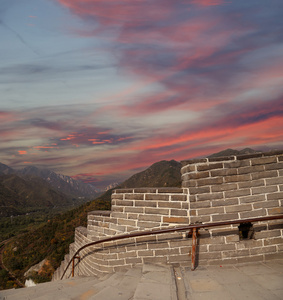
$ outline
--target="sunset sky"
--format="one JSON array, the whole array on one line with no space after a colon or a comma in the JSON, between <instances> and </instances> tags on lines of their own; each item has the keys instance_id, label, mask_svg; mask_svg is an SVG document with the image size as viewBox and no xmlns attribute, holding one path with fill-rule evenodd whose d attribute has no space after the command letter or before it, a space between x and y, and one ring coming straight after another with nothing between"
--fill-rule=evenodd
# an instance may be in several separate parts
<instances>
[{"instance_id":1,"label":"sunset sky","mask_svg":"<svg viewBox=\"0 0 283 300\"><path fill-rule=\"evenodd\" d=\"M283 149L283 0L277 0L0 0L0 162L17 169L30 165L48 168L56 172L100 186L116 181L120 181L160 160L180 160L201 157L229 148L242 149L248 147L258 150Z\"/></svg>"}]
</instances>

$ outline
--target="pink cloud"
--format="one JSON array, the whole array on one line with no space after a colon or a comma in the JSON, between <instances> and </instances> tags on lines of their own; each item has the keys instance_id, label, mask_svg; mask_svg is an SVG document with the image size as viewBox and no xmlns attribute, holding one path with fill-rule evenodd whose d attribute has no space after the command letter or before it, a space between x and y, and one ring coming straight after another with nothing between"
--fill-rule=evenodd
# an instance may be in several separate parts
<instances>
[{"instance_id":1,"label":"pink cloud","mask_svg":"<svg viewBox=\"0 0 283 300\"><path fill-rule=\"evenodd\" d=\"M18 152L20 155L24 155L27 154L27 151L23 150L19 150Z\"/></svg>"}]
</instances>

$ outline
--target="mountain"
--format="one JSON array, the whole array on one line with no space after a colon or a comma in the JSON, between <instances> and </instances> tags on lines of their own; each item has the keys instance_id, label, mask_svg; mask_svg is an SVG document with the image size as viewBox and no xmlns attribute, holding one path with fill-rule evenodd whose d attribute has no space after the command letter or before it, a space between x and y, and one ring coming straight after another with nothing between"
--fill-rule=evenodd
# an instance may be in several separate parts
<instances>
[{"instance_id":1,"label":"mountain","mask_svg":"<svg viewBox=\"0 0 283 300\"><path fill-rule=\"evenodd\" d=\"M15 170L14 170L8 166L4 164L0 163L0 175L4 175L13 174L15 173Z\"/></svg>"},{"instance_id":2,"label":"mountain","mask_svg":"<svg viewBox=\"0 0 283 300\"><path fill-rule=\"evenodd\" d=\"M76 180L68 176L56 173L47 169L41 169L34 166L27 166L18 173L22 175L36 176L41 178L48 182L53 188L65 194L69 195L73 197L81 197L92 198L98 195L99 191L95 189L93 185L82 182L83 181Z\"/></svg>"},{"instance_id":3,"label":"mountain","mask_svg":"<svg viewBox=\"0 0 283 300\"><path fill-rule=\"evenodd\" d=\"M44 208L52 209L58 207L69 207L74 205L74 202L71 198L60 192L56 191L42 179L37 177L29 178L22 178L14 174L9 175L0 175L0 217L22 214L25 213Z\"/></svg>"},{"instance_id":4,"label":"mountain","mask_svg":"<svg viewBox=\"0 0 283 300\"><path fill-rule=\"evenodd\" d=\"M181 187L181 176L180 172L181 168L181 163L174 160L168 161L163 160L152 165L147 169L132 176L121 184L118 186L122 188L145 187Z\"/></svg>"},{"instance_id":5,"label":"mountain","mask_svg":"<svg viewBox=\"0 0 283 300\"><path fill-rule=\"evenodd\" d=\"M217 153L211 154L213 155L208 156L208 158L218 157L227 156L233 156L238 155L251 154L260 152L261 151L257 151L250 148L246 148L239 151L237 150L228 148L228 149L221 151Z\"/></svg>"}]
</instances>

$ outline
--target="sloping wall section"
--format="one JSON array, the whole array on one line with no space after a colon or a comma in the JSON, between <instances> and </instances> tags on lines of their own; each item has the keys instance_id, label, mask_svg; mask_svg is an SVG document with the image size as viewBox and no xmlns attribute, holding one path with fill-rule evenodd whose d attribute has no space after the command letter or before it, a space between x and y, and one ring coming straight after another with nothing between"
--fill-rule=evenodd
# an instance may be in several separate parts
<instances>
[{"instance_id":1,"label":"sloping wall section","mask_svg":"<svg viewBox=\"0 0 283 300\"><path fill-rule=\"evenodd\" d=\"M112 210L108 212L93 212L88 215L88 224L87 228L80 227L75 230L75 241L70 247L70 253L54 275L54 280L59 279L66 265L76 250L87 243L108 237L138 231L199 223L207 223L228 220L238 220L254 217L269 216L283 213L283 151L279 152L186 161L182 162L182 188L140 188L115 190L112 196ZM101 246L87 248L80 253L81 262L75 268L75 275L99 275L127 267L148 262L189 264L191 253L191 239L184 231L153 236L130 238L125 240L105 243ZM197 248L199 265L233 263L238 263L250 261L262 261L283 256L283 220L278 220L240 226L236 225L223 226L211 229L200 230ZM65 276L70 277L70 269Z\"/></svg>"}]
</instances>

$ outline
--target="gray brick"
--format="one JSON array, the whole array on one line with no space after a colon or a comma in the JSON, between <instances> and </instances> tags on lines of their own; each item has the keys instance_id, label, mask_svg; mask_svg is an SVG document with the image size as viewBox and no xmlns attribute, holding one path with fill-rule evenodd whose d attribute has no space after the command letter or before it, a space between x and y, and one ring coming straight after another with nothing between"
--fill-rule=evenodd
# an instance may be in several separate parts
<instances>
[{"instance_id":1,"label":"gray brick","mask_svg":"<svg viewBox=\"0 0 283 300\"><path fill-rule=\"evenodd\" d=\"M138 221L137 226L141 228L152 228L159 227L160 225L160 223L158 222L141 221L140 221Z\"/></svg>"},{"instance_id":2,"label":"gray brick","mask_svg":"<svg viewBox=\"0 0 283 300\"><path fill-rule=\"evenodd\" d=\"M270 238L263 241L263 245L266 246L273 245L282 244L283 242L283 241L282 237L273 237L275 238Z\"/></svg>"},{"instance_id":3,"label":"gray brick","mask_svg":"<svg viewBox=\"0 0 283 300\"><path fill-rule=\"evenodd\" d=\"M230 235L225 237L227 243L238 242L239 242L239 235Z\"/></svg>"},{"instance_id":4,"label":"gray brick","mask_svg":"<svg viewBox=\"0 0 283 300\"><path fill-rule=\"evenodd\" d=\"M225 198L223 196L223 192L216 192L218 193L214 193L204 194L196 195L196 197L197 201L210 200L221 199Z\"/></svg>"},{"instance_id":5,"label":"gray brick","mask_svg":"<svg viewBox=\"0 0 283 300\"><path fill-rule=\"evenodd\" d=\"M213 222L222 221L231 220L235 220L239 219L238 213L226 213L228 214L220 215L214 215L212 216L212 220Z\"/></svg>"},{"instance_id":6,"label":"gray brick","mask_svg":"<svg viewBox=\"0 0 283 300\"><path fill-rule=\"evenodd\" d=\"M209 172L207 171L205 172L201 172L189 173L188 176L188 180L197 180L205 178L208 178L209 176Z\"/></svg>"},{"instance_id":7,"label":"gray brick","mask_svg":"<svg viewBox=\"0 0 283 300\"><path fill-rule=\"evenodd\" d=\"M111 214L113 218L126 218L126 214L121 212L112 212L112 214Z\"/></svg>"},{"instance_id":8,"label":"gray brick","mask_svg":"<svg viewBox=\"0 0 283 300\"><path fill-rule=\"evenodd\" d=\"M282 259L283 255L282 252L280 253L276 253L264 254L264 256L265 260L278 259Z\"/></svg>"},{"instance_id":9,"label":"gray brick","mask_svg":"<svg viewBox=\"0 0 283 300\"><path fill-rule=\"evenodd\" d=\"M174 248L176 249L161 249L155 250L155 255L158 256L173 255L181 254L180 253L179 248Z\"/></svg>"},{"instance_id":10,"label":"gray brick","mask_svg":"<svg viewBox=\"0 0 283 300\"><path fill-rule=\"evenodd\" d=\"M187 216L188 213L187 210L175 209L171 209L171 216Z\"/></svg>"},{"instance_id":11,"label":"gray brick","mask_svg":"<svg viewBox=\"0 0 283 300\"><path fill-rule=\"evenodd\" d=\"M279 237L281 236L281 232L278 228L277 230L268 230L259 232L255 232L255 238L258 239L264 239L272 237Z\"/></svg>"},{"instance_id":12,"label":"gray brick","mask_svg":"<svg viewBox=\"0 0 283 300\"><path fill-rule=\"evenodd\" d=\"M206 193L210 193L210 187L193 187L189 188L189 193L190 195L201 194Z\"/></svg>"},{"instance_id":13,"label":"gray brick","mask_svg":"<svg viewBox=\"0 0 283 300\"><path fill-rule=\"evenodd\" d=\"M195 180L189 180L187 181L183 181L182 183L182 187L186 188L195 187L197 186L197 181Z\"/></svg>"},{"instance_id":14,"label":"gray brick","mask_svg":"<svg viewBox=\"0 0 283 300\"><path fill-rule=\"evenodd\" d=\"M148 245L148 249L152 250L153 248L153 250L156 249L164 249L168 248L168 242L159 242L157 243L149 243Z\"/></svg>"},{"instance_id":15,"label":"gray brick","mask_svg":"<svg viewBox=\"0 0 283 300\"><path fill-rule=\"evenodd\" d=\"M211 207L211 201L207 200L209 201L201 201L190 203L190 207L191 209L202 208L206 208Z\"/></svg>"},{"instance_id":16,"label":"gray brick","mask_svg":"<svg viewBox=\"0 0 283 300\"><path fill-rule=\"evenodd\" d=\"M261 194L270 193L276 192L278 191L278 187L276 186L269 186L265 187L262 187L252 188L252 193L253 195L257 194Z\"/></svg>"},{"instance_id":17,"label":"gray brick","mask_svg":"<svg viewBox=\"0 0 283 300\"><path fill-rule=\"evenodd\" d=\"M227 183L233 182L250 181L251 179L251 175L249 174L245 174L243 175L236 175L228 176L224 177L224 182Z\"/></svg>"},{"instance_id":18,"label":"gray brick","mask_svg":"<svg viewBox=\"0 0 283 300\"><path fill-rule=\"evenodd\" d=\"M189 194L178 195L176 194L174 195L175 194L171 195L171 201L187 201L188 195Z\"/></svg>"},{"instance_id":19,"label":"gray brick","mask_svg":"<svg viewBox=\"0 0 283 300\"><path fill-rule=\"evenodd\" d=\"M219 192L233 190L237 189L237 184L235 183L227 183L229 184L224 184L213 186L211 186L211 191L214 192Z\"/></svg>"},{"instance_id":20,"label":"gray brick","mask_svg":"<svg viewBox=\"0 0 283 300\"><path fill-rule=\"evenodd\" d=\"M157 201L149 201L141 200L138 200L134 201L135 206L148 207L157 207Z\"/></svg>"},{"instance_id":21,"label":"gray brick","mask_svg":"<svg viewBox=\"0 0 283 300\"><path fill-rule=\"evenodd\" d=\"M124 195L122 194L112 194L111 196L112 200L122 200L124 197Z\"/></svg>"},{"instance_id":22,"label":"gray brick","mask_svg":"<svg viewBox=\"0 0 283 300\"><path fill-rule=\"evenodd\" d=\"M279 207L279 201L277 200L270 200L268 201L264 201L258 202L253 204L253 208L256 209L262 208L266 208Z\"/></svg>"},{"instance_id":23,"label":"gray brick","mask_svg":"<svg viewBox=\"0 0 283 300\"><path fill-rule=\"evenodd\" d=\"M145 196L145 200L149 200L164 201L169 201L169 195L157 194L146 194Z\"/></svg>"},{"instance_id":24,"label":"gray brick","mask_svg":"<svg viewBox=\"0 0 283 300\"><path fill-rule=\"evenodd\" d=\"M239 190L229 191L224 192L225 198L231 198L245 196L249 196L251 194L251 190L249 189L243 189Z\"/></svg>"},{"instance_id":25,"label":"gray brick","mask_svg":"<svg viewBox=\"0 0 283 300\"><path fill-rule=\"evenodd\" d=\"M157 193L157 189L155 188L134 188L133 192L134 191L136 193L142 193L144 194L149 193L153 193L153 194Z\"/></svg>"},{"instance_id":26,"label":"gray brick","mask_svg":"<svg viewBox=\"0 0 283 300\"><path fill-rule=\"evenodd\" d=\"M230 199L216 200L211 201L211 203L212 207L223 206L233 205L237 205L239 202L238 198L228 198Z\"/></svg>"},{"instance_id":27,"label":"gray brick","mask_svg":"<svg viewBox=\"0 0 283 300\"><path fill-rule=\"evenodd\" d=\"M266 183L267 187L269 185L275 185L282 184L283 182L283 177L278 177L274 178L268 178L266 179Z\"/></svg>"},{"instance_id":28,"label":"gray brick","mask_svg":"<svg viewBox=\"0 0 283 300\"><path fill-rule=\"evenodd\" d=\"M236 248L235 244L218 244L213 245L209 245L209 252L220 251L231 250L229 251L236 250Z\"/></svg>"},{"instance_id":29,"label":"gray brick","mask_svg":"<svg viewBox=\"0 0 283 300\"><path fill-rule=\"evenodd\" d=\"M267 200L278 200L283 199L283 192L277 192L279 193L275 193L267 194Z\"/></svg>"},{"instance_id":30,"label":"gray brick","mask_svg":"<svg viewBox=\"0 0 283 300\"><path fill-rule=\"evenodd\" d=\"M162 263L166 264L167 262L167 258L163 256L157 256L155 257L144 257L143 259L143 263Z\"/></svg>"},{"instance_id":31,"label":"gray brick","mask_svg":"<svg viewBox=\"0 0 283 300\"><path fill-rule=\"evenodd\" d=\"M144 213L144 208L142 207L125 207L124 209L125 213Z\"/></svg>"},{"instance_id":32,"label":"gray brick","mask_svg":"<svg viewBox=\"0 0 283 300\"><path fill-rule=\"evenodd\" d=\"M225 209L227 213L238 212L248 211L252 211L252 205L250 204L241 204L243 205L229 206L225 207Z\"/></svg>"},{"instance_id":33,"label":"gray brick","mask_svg":"<svg viewBox=\"0 0 283 300\"><path fill-rule=\"evenodd\" d=\"M244 212L240 212L240 218L242 219L249 218L258 217L265 216L267 215L266 210L266 209L261 208L263 209L253 210L255 211Z\"/></svg>"},{"instance_id":34,"label":"gray brick","mask_svg":"<svg viewBox=\"0 0 283 300\"><path fill-rule=\"evenodd\" d=\"M133 206L133 201L127 200L116 200L116 205L125 206Z\"/></svg>"},{"instance_id":35,"label":"gray brick","mask_svg":"<svg viewBox=\"0 0 283 300\"><path fill-rule=\"evenodd\" d=\"M235 169L220 169L216 170L211 170L211 177L223 176L236 175L237 175L237 170Z\"/></svg>"},{"instance_id":36,"label":"gray brick","mask_svg":"<svg viewBox=\"0 0 283 300\"><path fill-rule=\"evenodd\" d=\"M221 252L219 251L214 252L202 253L199 255L199 259L201 260L216 259L220 259L221 257Z\"/></svg>"},{"instance_id":37,"label":"gray brick","mask_svg":"<svg viewBox=\"0 0 283 300\"><path fill-rule=\"evenodd\" d=\"M250 203L254 202L265 201L265 195L251 195L253 196L240 197L240 201L241 205L243 203Z\"/></svg>"},{"instance_id":38,"label":"gray brick","mask_svg":"<svg viewBox=\"0 0 283 300\"><path fill-rule=\"evenodd\" d=\"M139 214L135 213L128 213L127 216L128 219L134 219L134 220L138 219Z\"/></svg>"},{"instance_id":39,"label":"gray brick","mask_svg":"<svg viewBox=\"0 0 283 300\"><path fill-rule=\"evenodd\" d=\"M266 178L277 177L278 175L276 170L271 170L273 171L267 171L255 173L251 174L252 178L252 180L258 180L256 179Z\"/></svg>"},{"instance_id":40,"label":"gray brick","mask_svg":"<svg viewBox=\"0 0 283 300\"><path fill-rule=\"evenodd\" d=\"M251 159L251 164L254 165L260 165L267 164L276 163L277 161L277 157L275 156L271 157L268 157L254 158Z\"/></svg>"},{"instance_id":41,"label":"gray brick","mask_svg":"<svg viewBox=\"0 0 283 300\"><path fill-rule=\"evenodd\" d=\"M212 208L205 208L199 209L197 210L198 214L198 216L205 215L222 214L224 214L224 207L212 207L214 208L210 207Z\"/></svg>"},{"instance_id":42,"label":"gray brick","mask_svg":"<svg viewBox=\"0 0 283 300\"><path fill-rule=\"evenodd\" d=\"M165 215L169 215L169 209L165 208L147 208L146 206L145 211L145 213L148 214L154 214Z\"/></svg>"},{"instance_id":43,"label":"gray brick","mask_svg":"<svg viewBox=\"0 0 283 300\"><path fill-rule=\"evenodd\" d=\"M255 180L243 182L239 182L238 185L238 187L239 189L246 188L256 187L265 186L265 182L264 179L259 179L261 180Z\"/></svg>"},{"instance_id":44,"label":"gray brick","mask_svg":"<svg viewBox=\"0 0 283 300\"><path fill-rule=\"evenodd\" d=\"M224 168L238 168L248 166L250 166L250 162L249 160L246 160L242 161L238 161L226 162L228 163L224 162Z\"/></svg>"},{"instance_id":45,"label":"gray brick","mask_svg":"<svg viewBox=\"0 0 283 300\"><path fill-rule=\"evenodd\" d=\"M147 256L154 256L154 254L153 250L138 250L137 252L139 257L144 256L142 257Z\"/></svg>"},{"instance_id":46,"label":"gray brick","mask_svg":"<svg viewBox=\"0 0 283 300\"><path fill-rule=\"evenodd\" d=\"M262 165L258 165L260 166L253 166L243 167L238 169L238 174L240 175L244 174L248 174L257 172L261 172L264 171L264 166Z\"/></svg>"},{"instance_id":47,"label":"gray brick","mask_svg":"<svg viewBox=\"0 0 283 300\"><path fill-rule=\"evenodd\" d=\"M125 260L123 259L118 259L120 260L117 259L115 260L109 260L108 262L109 266L115 266L124 265L125 264Z\"/></svg>"},{"instance_id":48,"label":"gray brick","mask_svg":"<svg viewBox=\"0 0 283 300\"><path fill-rule=\"evenodd\" d=\"M123 212L124 208L123 206L116 206L112 204L111 210L113 211L111 212Z\"/></svg>"},{"instance_id":49,"label":"gray brick","mask_svg":"<svg viewBox=\"0 0 283 300\"><path fill-rule=\"evenodd\" d=\"M139 220L142 221L150 221L157 222L161 222L161 216L157 215L139 215Z\"/></svg>"},{"instance_id":50,"label":"gray brick","mask_svg":"<svg viewBox=\"0 0 283 300\"><path fill-rule=\"evenodd\" d=\"M126 264L141 264L142 262L142 258L126 258Z\"/></svg>"},{"instance_id":51,"label":"gray brick","mask_svg":"<svg viewBox=\"0 0 283 300\"><path fill-rule=\"evenodd\" d=\"M144 194L138 194L134 193L136 194L125 194L125 199L128 200L144 200Z\"/></svg>"},{"instance_id":52,"label":"gray brick","mask_svg":"<svg viewBox=\"0 0 283 300\"><path fill-rule=\"evenodd\" d=\"M198 171L205 171L210 170L219 169L223 168L223 163L212 163L208 164L198 165L197 168Z\"/></svg>"},{"instance_id":53,"label":"gray brick","mask_svg":"<svg viewBox=\"0 0 283 300\"><path fill-rule=\"evenodd\" d=\"M182 174L189 172L193 172L196 171L196 165L188 165L184 167L181 169Z\"/></svg>"},{"instance_id":54,"label":"gray brick","mask_svg":"<svg viewBox=\"0 0 283 300\"><path fill-rule=\"evenodd\" d=\"M158 207L161 208L180 208L182 207L181 202L173 202L169 201L171 202L165 201L158 201Z\"/></svg>"},{"instance_id":55,"label":"gray brick","mask_svg":"<svg viewBox=\"0 0 283 300\"><path fill-rule=\"evenodd\" d=\"M183 193L183 189L182 188L168 187L169 188L161 187L163 188L158 188L157 191L158 193L162 193L177 194L181 194Z\"/></svg>"},{"instance_id":56,"label":"gray brick","mask_svg":"<svg viewBox=\"0 0 283 300\"><path fill-rule=\"evenodd\" d=\"M200 186L211 185L218 184L222 184L223 182L223 178L221 177L217 177L215 178L200 179L197 181L197 185Z\"/></svg>"},{"instance_id":57,"label":"gray brick","mask_svg":"<svg viewBox=\"0 0 283 300\"><path fill-rule=\"evenodd\" d=\"M265 165L265 170L279 170L283 169L283 163L275 163L273 164Z\"/></svg>"}]
</instances>

